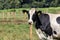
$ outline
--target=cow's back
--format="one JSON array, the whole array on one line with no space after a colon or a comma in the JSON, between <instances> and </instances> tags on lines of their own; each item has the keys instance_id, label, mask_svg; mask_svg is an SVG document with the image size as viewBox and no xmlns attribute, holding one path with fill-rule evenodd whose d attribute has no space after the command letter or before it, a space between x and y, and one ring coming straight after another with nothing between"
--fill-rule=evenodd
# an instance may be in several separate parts
<instances>
[{"instance_id":1,"label":"cow's back","mask_svg":"<svg viewBox=\"0 0 60 40\"><path fill-rule=\"evenodd\" d=\"M57 33L57 35L60 35L60 22L59 24L60 20L60 14L49 14L50 18L50 23L53 30L54 31L58 32Z\"/></svg>"}]
</instances>

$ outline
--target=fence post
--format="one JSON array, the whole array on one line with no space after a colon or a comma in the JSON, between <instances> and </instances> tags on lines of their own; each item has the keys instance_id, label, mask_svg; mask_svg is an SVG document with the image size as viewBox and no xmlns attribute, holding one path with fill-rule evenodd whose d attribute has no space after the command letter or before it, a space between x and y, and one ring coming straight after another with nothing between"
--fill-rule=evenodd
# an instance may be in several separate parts
<instances>
[{"instance_id":1,"label":"fence post","mask_svg":"<svg viewBox=\"0 0 60 40\"><path fill-rule=\"evenodd\" d=\"M30 26L30 40L32 40L32 23Z\"/></svg>"}]
</instances>

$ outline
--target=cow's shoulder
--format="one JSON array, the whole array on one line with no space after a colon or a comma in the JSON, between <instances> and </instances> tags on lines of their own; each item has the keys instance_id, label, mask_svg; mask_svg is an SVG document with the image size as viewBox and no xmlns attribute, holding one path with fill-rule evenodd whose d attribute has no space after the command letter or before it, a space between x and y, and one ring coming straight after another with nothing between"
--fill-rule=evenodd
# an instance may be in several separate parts
<instances>
[{"instance_id":1,"label":"cow's shoulder","mask_svg":"<svg viewBox=\"0 0 60 40\"><path fill-rule=\"evenodd\" d=\"M50 19L49 15L47 14L41 14L39 17L40 21L42 22L46 22L47 20L47 23Z\"/></svg>"},{"instance_id":2,"label":"cow's shoulder","mask_svg":"<svg viewBox=\"0 0 60 40\"><path fill-rule=\"evenodd\" d=\"M48 14L44 14L44 17L49 17L49 15Z\"/></svg>"}]
</instances>

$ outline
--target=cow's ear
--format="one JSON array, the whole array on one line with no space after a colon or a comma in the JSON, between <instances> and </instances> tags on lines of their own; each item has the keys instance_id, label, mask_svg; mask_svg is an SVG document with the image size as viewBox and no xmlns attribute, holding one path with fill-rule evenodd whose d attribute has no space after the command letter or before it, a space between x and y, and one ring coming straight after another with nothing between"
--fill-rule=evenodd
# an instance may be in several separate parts
<instances>
[{"instance_id":1,"label":"cow's ear","mask_svg":"<svg viewBox=\"0 0 60 40\"><path fill-rule=\"evenodd\" d=\"M40 15L42 14L42 11L38 11L37 14Z\"/></svg>"},{"instance_id":2,"label":"cow's ear","mask_svg":"<svg viewBox=\"0 0 60 40\"><path fill-rule=\"evenodd\" d=\"M22 10L22 11L25 15L27 12L27 15L29 11L25 10Z\"/></svg>"}]
</instances>

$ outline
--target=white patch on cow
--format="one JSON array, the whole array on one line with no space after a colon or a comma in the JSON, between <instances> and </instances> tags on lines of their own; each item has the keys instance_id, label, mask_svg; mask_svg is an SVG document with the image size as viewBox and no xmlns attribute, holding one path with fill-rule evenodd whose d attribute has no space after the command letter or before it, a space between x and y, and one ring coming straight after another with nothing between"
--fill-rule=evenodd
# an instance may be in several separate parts
<instances>
[{"instance_id":1,"label":"white patch on cow","mask_svg":"<svg viewBox=\"0 0 60 40\"><path fill-rule=\"evenodd\" d=\"M50 14L49 12L50 19L50 23L53 30L54 31L58 32L56 33L58 34L53 34L53 36L58 37L60 34L60 24L57 23L56 18L60 16L60 14Z\"/></svg>"},{"instance_id":2,"label":"white patch on cow","mask_svg":"<svg viewBox=\"0 0 60 40\"><path fill-rule=\"evenodd\" d=\"M48 36L47 39L48 40L53 40L53 37L52 36Z\"/></svg>"},{"instance_id":3,"label":"white patch on cow","mask_svg":"<svg viewBox=\"0 0 60 40\"><path fill-rule=\"evenodd\" d=\"M30 19L27 21L33 24L33 22L32 17L35 12L35 8L33 8L29 11Z\"/></svg>"},{"instance_id":4,"label":"white patch on cow","mask_svg":"<svg viewBox=\"0 0 60 40\"><path fill-rule=\"evenodd\" d=\"M46 37L40 29L38 29L37 31L36 29L37 36L38 34L39 39L41 39L45 38L46 40Z\"/></svg>"},{"instance_id":5,"label":"white patch on cow","mask_svg":"<svg viewBox=\"0 0 60 40\"><path fill-rule=\"evenodd\" d=\"M38 34L39 39L43 40L43 38L49 40L53 40L53 37L51 36L46 37L45 33L39 29L37 31L36 29L37 36Z\"/></svg>"}]
</instances>

